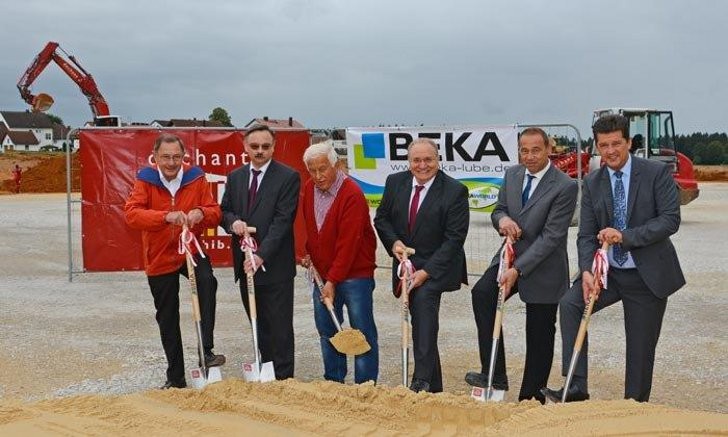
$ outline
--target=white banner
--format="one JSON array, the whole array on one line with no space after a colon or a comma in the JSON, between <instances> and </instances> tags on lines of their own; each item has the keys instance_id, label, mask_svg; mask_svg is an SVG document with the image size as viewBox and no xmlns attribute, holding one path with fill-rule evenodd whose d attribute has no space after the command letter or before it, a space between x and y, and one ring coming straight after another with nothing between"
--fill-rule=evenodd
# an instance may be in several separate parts
<instances>
[{"instance_id":1,"label":"white banner","mask_svg":"<svg viewBox=\"0 0 728 437\"><path fill-rule=\"evenodd\" d=\"M349 174L361 187L371 207L379 206L387 175L408 170L407 147L413 139L420 137L430 138L438 144L440 152L440 169L461 182L469 189L469 203L472 210L489 212L493 209L506 169L518 163L517 149L518 131L517 126L477 127L409 127L387 128L347 128L346 133Z\"/></svg>"}]
</instances>

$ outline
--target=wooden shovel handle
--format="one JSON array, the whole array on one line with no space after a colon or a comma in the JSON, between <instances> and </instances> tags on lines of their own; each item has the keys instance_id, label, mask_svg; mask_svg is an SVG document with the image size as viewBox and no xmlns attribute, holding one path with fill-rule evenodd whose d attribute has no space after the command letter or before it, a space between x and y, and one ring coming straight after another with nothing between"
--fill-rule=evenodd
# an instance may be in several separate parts
<instances>
[{"instance_id":1,"label":"wooden shovel handle","mask_svg":"<svg viewBox=\"0 0 728 437\"><path fill-rule=\"evenodd\" d=\"M415 254L416 250L413 248L404 246L400 246L396 252L402 255L404 259L406 259L411 255Z\"/></svg>"},{"instance_id":2,"label":"wooden shovel handle","mask_svg":"<svg viewBox=\"0 0 728 437\"><path fill-rule=\"evenodd\" d=\"M587 333L587 329L594 305L597 299L597 294L592 293L582 315L582 317L576 339L574 348L576 351L580 351L586 335ZM592 272L594 277L593 288L601 287L600 280L601 275L593 274L596 272ZM606 251L609 247L609 243L605 242L601 245L601 249Z\"/></svg>"},{"instance_id":3,"label":"wooden shovel handle","mask_svg":"<svg viewBox=\"0 0 728 437\"><path fill-rule=\"evenodd\" d=\"M325 285L319 273L313 264L312 263L310 267L313 277L314 281L319 289L319 293L323 298L323 302L327 309L332 310L333 308L333 304L330 298L324 297L322 293L324 285Z\"/></svg>"}]
</instances>

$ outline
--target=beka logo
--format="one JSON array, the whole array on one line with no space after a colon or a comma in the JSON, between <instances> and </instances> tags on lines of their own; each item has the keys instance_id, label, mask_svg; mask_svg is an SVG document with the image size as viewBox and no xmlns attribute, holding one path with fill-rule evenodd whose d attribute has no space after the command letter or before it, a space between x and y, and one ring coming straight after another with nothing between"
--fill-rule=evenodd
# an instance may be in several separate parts
<instances>
[{"instance_id":1,"label":"beka logo","mask_svg":"<svg viewBox=\"0 0 728 437\"><path fill-rule=\"evenodd\" d=\"M479 140L476 138L468 143L478 142L475 153L471 155L465 148L464 144L474 133L473 132L460 132L457 138L453 132L421 132L416 135L421 138L429 138L437 142L444 140L440 146L441 158L446 162L455 160L455 156L465 162L480 162L484 156L498 156L502 162L510 161L509 157L495 132L484 132ZM390 132L386 141L384 133L373 132L361 134L361 142L353 144L354 160L354 169L375 170L377 166L377 159L383 159L389 157L389 161L407 161L407 148L414 138L411 134L403 132ZM387 143L389 151L387 155Z\"/></svg>"},{"instance_id":2,"label":"beka logo","mask_svg":"<svg viewBox=\"0 0 728 437\"><path fill-rule=\"evenodd\" d=\"M373 170L377 168L376 159L381 158L385 158L385 142L383 133L363 133L361 136L361 144L354 144L354 167L357 169L362 169Z\"/></svg>"}]
</instances>

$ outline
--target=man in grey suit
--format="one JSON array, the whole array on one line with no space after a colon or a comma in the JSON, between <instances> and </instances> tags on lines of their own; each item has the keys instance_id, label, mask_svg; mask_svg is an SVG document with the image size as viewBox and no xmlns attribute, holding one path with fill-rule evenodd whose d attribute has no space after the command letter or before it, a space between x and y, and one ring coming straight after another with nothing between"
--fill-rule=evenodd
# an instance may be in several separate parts
<instances>
[{"instance_id":1,"label":"man in grey suit","mask_svg":"<svg viewBox=\"0 0 728 437\"><path fill-rule=\"evenodd\" d=\"M221 205L223 214L222 227L232 235L232 249L236 282L245 272L254 272L255 289L259 334L259 345L262 362L273 361L276 379L293 378L294 370L293 292L296 267L294 252L293 225L298 203L300 188L300 176L295 170L272 159L275 143L275 133L263 124L245 131L244 148L250 159L250 163L233 171L228 176ZM259 243L254 255L255 266L245 260L239 244L247 226L256 227L255 239ZM249 317L247 282L240 279L240 293L246 312Z\"/></svg>"},{"instance_id":2,"label":"man in grey suit","mask_svg":"<svg viewBox=\"0 0 728 437\"><path fill-rule=\"evenodd\" d=\"M500 259L500 249L491 264L472 290L472 304L477 326L482 372L468 372L465 379L472 386L486 387L499 287L503 286L506 299L517 292L526 305L526 358L519 400L536 398L543 403L545 399L539 390L546 385L552 364L558 302L570 286L567 249L568 228L575 209L578 188L575 182L549 162L551 148L547 134L540 128L527 128L519 136L519 155L521 164L507 169L491 219L494 228L502 235L508 236L514 239L515 263L502 274L501 285L497 281ZM494 370L493 389L508 390L503 335L501 335Z\"/></svg>"},{"instance_id":3,"label":"man in grey suit","mask_svg":"<svg viewBox=\"0 0 728 437\"><path fill-rule=\"evenodd\" d=\"M414 370L410 389L414 391L439 392L443 391L442 376L437 340L439 328L439 309L442 292L459 290L461 283L467 283L467 273L463 245L469 228L468 190L463 184L439 170L439 157L437 144L430 139L417 138L408 146L408 159L410 170L389 175L386 180L381 204L377 209L374 222L379 237L390 256L393 256L392 277L395 291L399 280L396 272L401 259L401 251L404 246L414 248L417 252L409 258L416 270L414 276L409 302L412 319L412 335L414 358Z\"/></svg>"},{"instance_id":4,"label":"man in grey suit","mask_svg":"<svg viewBox=\"0 0 728 437\"><path fill-rule=\"evenodd\" d=\"M600 118L593 125L595 144L605 166L587 176L584 181L580 225L577 244L581 278L560 301L560 322L563 344L563 375L567 373L581 316L590 294L595 293L598 298L592 311L597 312L621 300L623 304L626 336L626 364L625 397L642 402L648 402L651 390L655 353L668 296L683 286L685 282L676 253L669 236L678 231L680 220L680 210L678 192L669 167L663 163L630 156L629 120L621 115L608 115ZM572 383L567 392L567 402L588 399L587 370L588 345L585 341L575 369ZM594 253L603 242L610 243L607 288L603 291L593 286L594 280L590 270ZM545 395L555 401L561 401L563 389L556 391L544 388Z\"/></svg>"}]
</instances>

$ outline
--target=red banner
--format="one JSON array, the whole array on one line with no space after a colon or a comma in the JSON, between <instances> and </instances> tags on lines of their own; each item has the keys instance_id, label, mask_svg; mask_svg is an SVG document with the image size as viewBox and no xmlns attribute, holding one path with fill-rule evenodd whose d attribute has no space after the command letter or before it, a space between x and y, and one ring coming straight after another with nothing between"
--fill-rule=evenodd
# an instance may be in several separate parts
<instances>
[{"instance_id":1,"label":"red banner","mask_svg":"<svg viewBox=\"0 0 728 437\"><path fill-rule=\"evenodd\" d=\"M138 169L151 165L153 143L162 130L153 128L94 128L81 131L80 141L82 216L82 248L84 269L88 271L109 271L142 270L143 266L140 232L130 229L125 222L123 212L124 203L131 191ZM243 130L219 130L209 129L163 129L180 137L186 145L186 162L199 166L205 171L214 195L221 201L227 175L234 169L248 163L248 158L243 149ZM274 158L300 171L302 184L310 177L302 161L303 152L310 144L310 136L308 130L277 130ZM231 239L220 226L206 231L201 242L215 266L232 266ZM301 220L300 209L295 225L296 252L300 257L304 251L305 228Z\"/></svg>"}]
</instances>

